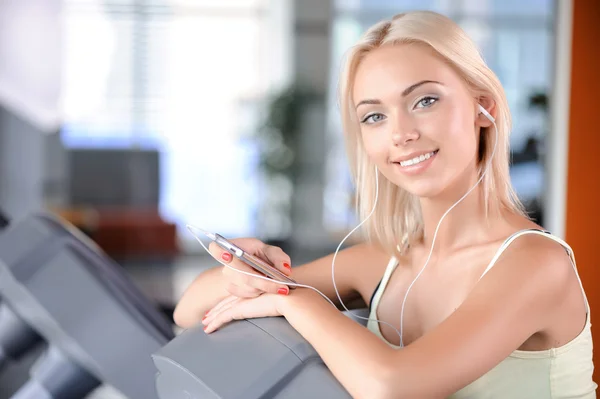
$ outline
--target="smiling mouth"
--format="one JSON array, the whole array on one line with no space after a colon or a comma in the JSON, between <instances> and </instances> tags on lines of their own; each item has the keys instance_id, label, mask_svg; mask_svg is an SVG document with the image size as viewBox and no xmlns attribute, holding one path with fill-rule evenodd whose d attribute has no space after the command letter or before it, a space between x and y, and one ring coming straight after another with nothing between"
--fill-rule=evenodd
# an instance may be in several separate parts
<instances>
[{"instance_id":1,"label":"smiling mouth","mask_svg":"<svg viewBox=\"0 0 600 399\"><path fill-rule=\"evenodd\" d=\"M435 155L439 152L439 149L429 153L420 155L409 160L407 160L399 162L393 162L403 167L404 167L416 165L429 159Z\"/></svg>"}]
</instances>

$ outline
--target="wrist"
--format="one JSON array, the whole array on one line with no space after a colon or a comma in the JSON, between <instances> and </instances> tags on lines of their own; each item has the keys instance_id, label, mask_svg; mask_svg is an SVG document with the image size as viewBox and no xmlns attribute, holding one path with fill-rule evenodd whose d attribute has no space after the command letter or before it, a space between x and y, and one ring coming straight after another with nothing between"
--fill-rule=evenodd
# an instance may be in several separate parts
<instances>
[{"instance_id":1,"label":"wrist","mask_svg":"<svg viewBox=\"0 0 600 399\"><path fill-rule=\"evenodd\" d=\"M280 314L285 317L292 310L302 306L303 307L307 306L309 302L315 302L315 296L319 296L310 289L302 288L300 287L289 291L288 295L278 295L277 308Z\"/></svg>"}]
</instances>

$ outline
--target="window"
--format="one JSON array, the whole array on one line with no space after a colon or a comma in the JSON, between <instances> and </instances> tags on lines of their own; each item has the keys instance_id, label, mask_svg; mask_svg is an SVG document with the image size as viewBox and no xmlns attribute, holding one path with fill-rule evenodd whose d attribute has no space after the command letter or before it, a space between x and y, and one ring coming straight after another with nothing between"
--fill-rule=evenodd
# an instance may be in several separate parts
<instances>
[{"instance_id":1,"label":"window","mask_svg":"<svg viewBox=\"0 0 600 399\"><path fill-rule=\"evenodd\" d=\"M65 109L68 117L61 133L66 147L90 147L153 148L161 152L160 209L166 219L177 222L184 237L183 225L191 223L232 236L253 235L253 212L259 199L254 171L255 159L253 141L244 139L253 125L261 98L288 78L287 5L285 1L263 0L127 0L113 1L65 0L66 48L64 62L65 72Z\"/></svg>"},{"instance_id":2,"label":"window","mask_svg":"<svg viewBox=\"0 0 600 399\"><path fill-rule=\"evenodd\" d=\"M333 24L332 65L328 122L331 143L327 168L327 187L325 193L325 225L335 231L347 231L357 224L353 207L353 188L349 177L342 139L339 111L337 107L336 89L341 60L345 52L369 26L380 20L401 12L417 9L427 9L445 14L460 24L481 48L488 64L499 77L505 89L513 117L513 130L511 134L511 145L514 152L526 152L533 141L543 142L546 130L547 115L530 107L530 98L535 92L548 93L552 83L553 0L520 1L516 0L426 0L335 0L335 20ZM513 184L522 200L527 203L538 202L543 191L543 167L540 160L536 158L529 162L515 163L511 169Z\"/></svg>"}]
</instances>

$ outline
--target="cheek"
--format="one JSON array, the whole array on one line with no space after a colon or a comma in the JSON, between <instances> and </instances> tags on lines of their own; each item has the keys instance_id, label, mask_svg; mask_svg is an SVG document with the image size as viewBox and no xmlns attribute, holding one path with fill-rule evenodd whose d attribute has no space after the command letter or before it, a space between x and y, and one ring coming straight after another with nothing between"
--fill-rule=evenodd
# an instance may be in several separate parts
<instances>
[{"instance_id":1,"label":"cheek","mask_svg":"<svg viewBox=\"0 0 600 399\"><path fill-rule=\"evenodd\" d=\"M384 138L385 134L382 132L367 131L362 134L362 141L364 149L367 155L375 164L380 165L387 162L388 152L389 148L388 147L387 142ZM372 128L367 130L373 130Z\"/></svg>"},{"instance_id":2,"label":"cheek","mask_svg":"<svg viewBox=\"0 0 600 399\"><path fill-rule=\"evenodd\" d=\"M446 154L462 160L468 162L477 156L477 139L473 122L471 115L465 114L465 107L458 107L450 113L444 118L440 118L441 126L440 132L444 132L444 137L439 139L444 143L444 147L449 150L450 154Z\"/></svg>"},{"instance_id":3,"label":"cheek","mask_svg":"<svg viewBox=\"0 0 600 399\"><path fill-rule=\"evenodd\" d=\"M453 151L455 152L456 156L462 158L460 159L467 163L470 163L478 157L478 141L473 131L467 127L456 131L452 138L453 146Z\"/></svg>"}]
</instances>

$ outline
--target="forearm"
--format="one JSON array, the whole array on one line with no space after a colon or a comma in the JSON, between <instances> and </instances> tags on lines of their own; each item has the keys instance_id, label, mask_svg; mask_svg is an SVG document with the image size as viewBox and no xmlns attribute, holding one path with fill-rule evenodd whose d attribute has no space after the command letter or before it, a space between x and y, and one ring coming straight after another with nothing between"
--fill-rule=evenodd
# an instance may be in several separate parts
<instances>
[{"instance_id":1,"label":"forearm","mask_svg":"<svg viewBox=\"0 0 600 399\"><path fill-rule=\"evenodd\" d=\"M214 267L200 274L188 288L182 296L177 305L173 315L175 323L180 327L185 328L189 328L201 321L205 313L222 300L229 295L225 288L224 278L221 272L222 267Z\"/></svg>"},{"instance_id":2,"label":"forearm","mask_svg":"<svg viewBox=\"0 0 600 399\"><path fill-rule=\"evenodd\" d=\"M392 349L362 326L341 313L321 298L298 290L281 301L281 312L291 325L314 347L333 374L354 398L380 398L387 397L391 357L393 353Z\"/></svg>"}]
</instances>

